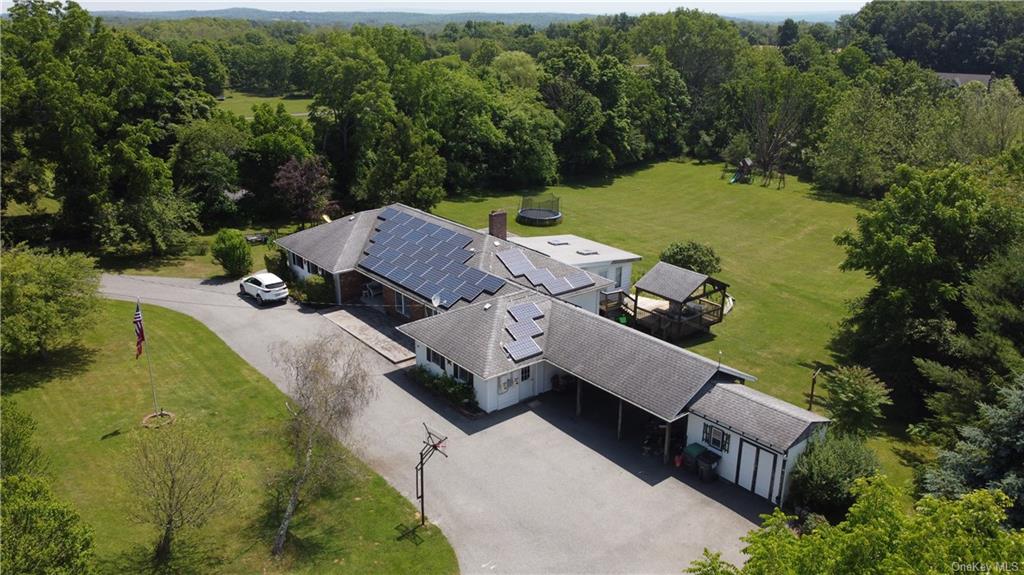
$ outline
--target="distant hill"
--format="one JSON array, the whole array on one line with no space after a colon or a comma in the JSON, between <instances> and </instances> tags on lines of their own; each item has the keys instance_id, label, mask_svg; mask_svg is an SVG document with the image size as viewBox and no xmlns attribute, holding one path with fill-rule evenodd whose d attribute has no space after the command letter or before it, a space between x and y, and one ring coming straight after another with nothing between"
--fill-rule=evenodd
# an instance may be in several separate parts
<instances>
[{"instance_id":1,"label":"distant hill","mask_svg":"<svg viewBox=\"0 0 1024 575\"><path fill-rule=\"evenodd\" d=\"M271 11L248 8L229 8L213 10L188 10L145 12L127 11L91 11L94 15L103 17L106 21L131 21L176 20L194 18L220 18L270 22L275 21L289 21L302 22L314 26L337 25L349 27L356 24L379 25L389 24L403 27L440 26L452 22L461 23L471 21L501 22L514 25L529 24L538 28L554 23L579 21L594 16L589 14L549 13L491 13L475 12L435 14L404 12L319 12L297 11Z\"/></svg>"}]
</instances>

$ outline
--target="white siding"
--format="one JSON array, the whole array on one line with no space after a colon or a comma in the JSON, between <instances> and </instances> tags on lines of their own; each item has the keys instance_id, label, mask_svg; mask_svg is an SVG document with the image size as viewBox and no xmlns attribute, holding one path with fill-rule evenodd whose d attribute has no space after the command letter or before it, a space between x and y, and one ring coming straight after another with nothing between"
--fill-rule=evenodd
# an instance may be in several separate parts
<instances>
[{"instance_id":1,"label":"white siding","mask_svg":"<svg viewBox=\"0 0 1024 575\"><path fill-rule=\"evenodd\" d=\"M562 298L565 301L593 313L598 313L600 294L599 290L594 290L592 291L578 294Z\"/></svg>"},{"instance_id":2,"label":"white siding","mask_svg":"<svg viewBox=\"0 0 1024 575\"><path fill-rule=\"evenodd\" d=\"M690 412L688 416L687 441L701 444L711 451L721 456L718 468L719 478L733 483L775 503L778 499L784 480L788 482L789 469L783 478L784 460L788 469L796 459L790 450L789 460L785 456L756 443L725 427L706 420ZM717 449L703 441L703 427L705 423L717 427L730 434L729 451L725 452Z\"/></svg>"}]
</instances>

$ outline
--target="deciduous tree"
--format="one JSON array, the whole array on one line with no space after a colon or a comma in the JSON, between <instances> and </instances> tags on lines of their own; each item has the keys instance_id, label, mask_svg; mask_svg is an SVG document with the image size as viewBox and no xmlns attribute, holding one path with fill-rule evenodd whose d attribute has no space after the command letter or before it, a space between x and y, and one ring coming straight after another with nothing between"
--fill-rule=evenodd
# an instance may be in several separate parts
<instances>
[{"instance_id":1,"label":"deciduous tree","mask_svg":"<svg viewBox=\"0 0 1024 575\"><path fill-rule=\"evenodd\" d=\"M89 574L93 572L92 563L93 546L92 531L82 523L77 513L67 504L57 500L43 479L38 477L14 475L0 479L3 496L0 500L0 529L3 533L3 545L0 549L0 569L5 573Z\"/></svg>"},{"instance_id":2,"label":"deciduous tree","mask_svg":"<svg viewBox=\"0 0 1024 575\"><path fill-rule=\"evenodd\" d=\"M891 404L890 393L885 384L878 379L870 369L858 366L843 366L826 374L823 386L828 393L825 403L837 432L866 436L876 431L878 423L882 417L881 408Z\"/></svg>"}]
</instances>

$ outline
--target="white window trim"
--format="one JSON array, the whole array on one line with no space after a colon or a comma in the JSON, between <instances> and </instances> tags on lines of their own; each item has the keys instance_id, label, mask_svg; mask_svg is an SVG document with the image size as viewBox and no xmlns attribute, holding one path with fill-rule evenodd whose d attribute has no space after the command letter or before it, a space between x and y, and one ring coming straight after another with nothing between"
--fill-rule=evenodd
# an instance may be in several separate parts
<instances>
[{"instance_id":1,"label":"white window trim","mask_svg":"<svg viewBox=\"0 0 1024 575\"><path fill-rule=\"evenodd\" d=\"M400 292L396 290L395 292L395 308L397 313L404 317L409 318L409 305L406 296Z\"/></svg>"}]
</instances>

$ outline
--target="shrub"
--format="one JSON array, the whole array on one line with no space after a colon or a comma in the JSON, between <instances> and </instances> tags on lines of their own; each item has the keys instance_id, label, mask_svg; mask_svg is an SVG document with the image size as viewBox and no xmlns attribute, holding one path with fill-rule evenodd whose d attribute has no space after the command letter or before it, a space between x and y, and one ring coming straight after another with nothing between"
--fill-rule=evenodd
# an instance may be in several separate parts
<instances>
[{"instance_id":1,"label":"shrub","mask_svg":"<svg viewBox=\"0 0 1024 575\"><path fill-rule=\"evenodd\" d=\"M710 246L692 241L673 243L664 250L660 257L661 261L680 267L692 270L707 275L712 275L721 271L721 260Z\"/></svg>"},{"instance_id":2,"label":"shrub","mask_svg":"<svg viewBox=\"0 0 1024 575\"><path fill-rule=\"evenodd\" d=\"M44 471L45 465L41 450L33 441L33 436L37 424L29 415L20 410L12 400L4 397L2 401L2 417L0 417L0 451L3 455L0 464L1 474L4 478L14 475L37 475Z\"/></svg>"},{"instance_id":3,"label":"shrub","mask_svg":"<svg viewBox=\"0 0 1024 575\"><path fill-rule=\"evenodd\" d=\"M832 432L822 439L812 441L795 466L791 486L791 503L834 520L842 518L855 499L851 489L856 479L873 475L878 467L876 456L861 437Z\"/></svg>"},{"instance_id":4,"label":"shrub","mask_svg":"<svg viewBox=\"0 0 1024 575\"><path fill-rule=\"evenodd\" d=\"M826 375L824 383L828 396L824 403L830 413L837 431L860 435L869 435L877 429L877 424L881 417L881 406L893 404L889 397L890 391L874 374L870 369L857 366L844 366Z\"/></svg>"},{"instance_id":5,"label":"shrub","mask_svg":"<svg viewBox=\"0 0 1024 575\"><path fill-rule=\"evenodd\" d=\"M473 386L457 380L446 374L442 375L435 374L422 366L415 366L409 372L411 378L431 391L444 397L454 404L470 409L478 409L475 393Z\"/></svg>"},{"instance_id":6,"label":"shrub","mask_svg":"<svg viewBox=\"0 0 1024 575\"><path fill-rule=\"evenodd\" d=\"M327 280L324 276L314 274L306 277L303 283L304 301L316 304L325 304L334 302L335 298L333 283Z\"/></svg>"},{"instance_id":7,"label":"shrub","mask_svg":"<svg viewBox=\"0 0 1024 575\"><path fill-rule=\"evenodd\" d=\"M274 274L283 279L287 282L293 280L291 269L288 263L286 254L280 249L276 247L271 247L264 253L264 263L267 271Z\"/></svg>"},{"instance_id":8,"label":"shrub","mask_svg":"<svg viewBox=\"0 0 1024 575\"><path fill-rule=\"evenodd\" d=\"M225 228L218 231L211 248L214 262L219 263L230 277L239 277L250 272L252 268L252 257L249 245L241 231L235 229Z\"/></svg>"},{"instance_id":9,"label":"shrub","mask_svg":"<svg viewBox=\"0 0 1024 575\"><path fill-rule=\"evenodd\" d=\"M187 255L194 256L203 256L208 254L210 247L209 243L201 238L193 238L188 241L188 246L186 250Z\"/></svg>"},{"instance_id":10,"label":"shrub","mask_svg":"<svg viewBox=\"0 0 1024 575\"><path fill-rule=\"evenodd\" d=\"M19 246L3 253L0 259L3 320L0 324L0 346L5 357L23 358L75 344L91 321L91 315L98 303L99 272L95 269L94 260L83 255L64 252L51 252Z\"/></svg>"}]
</instances>

